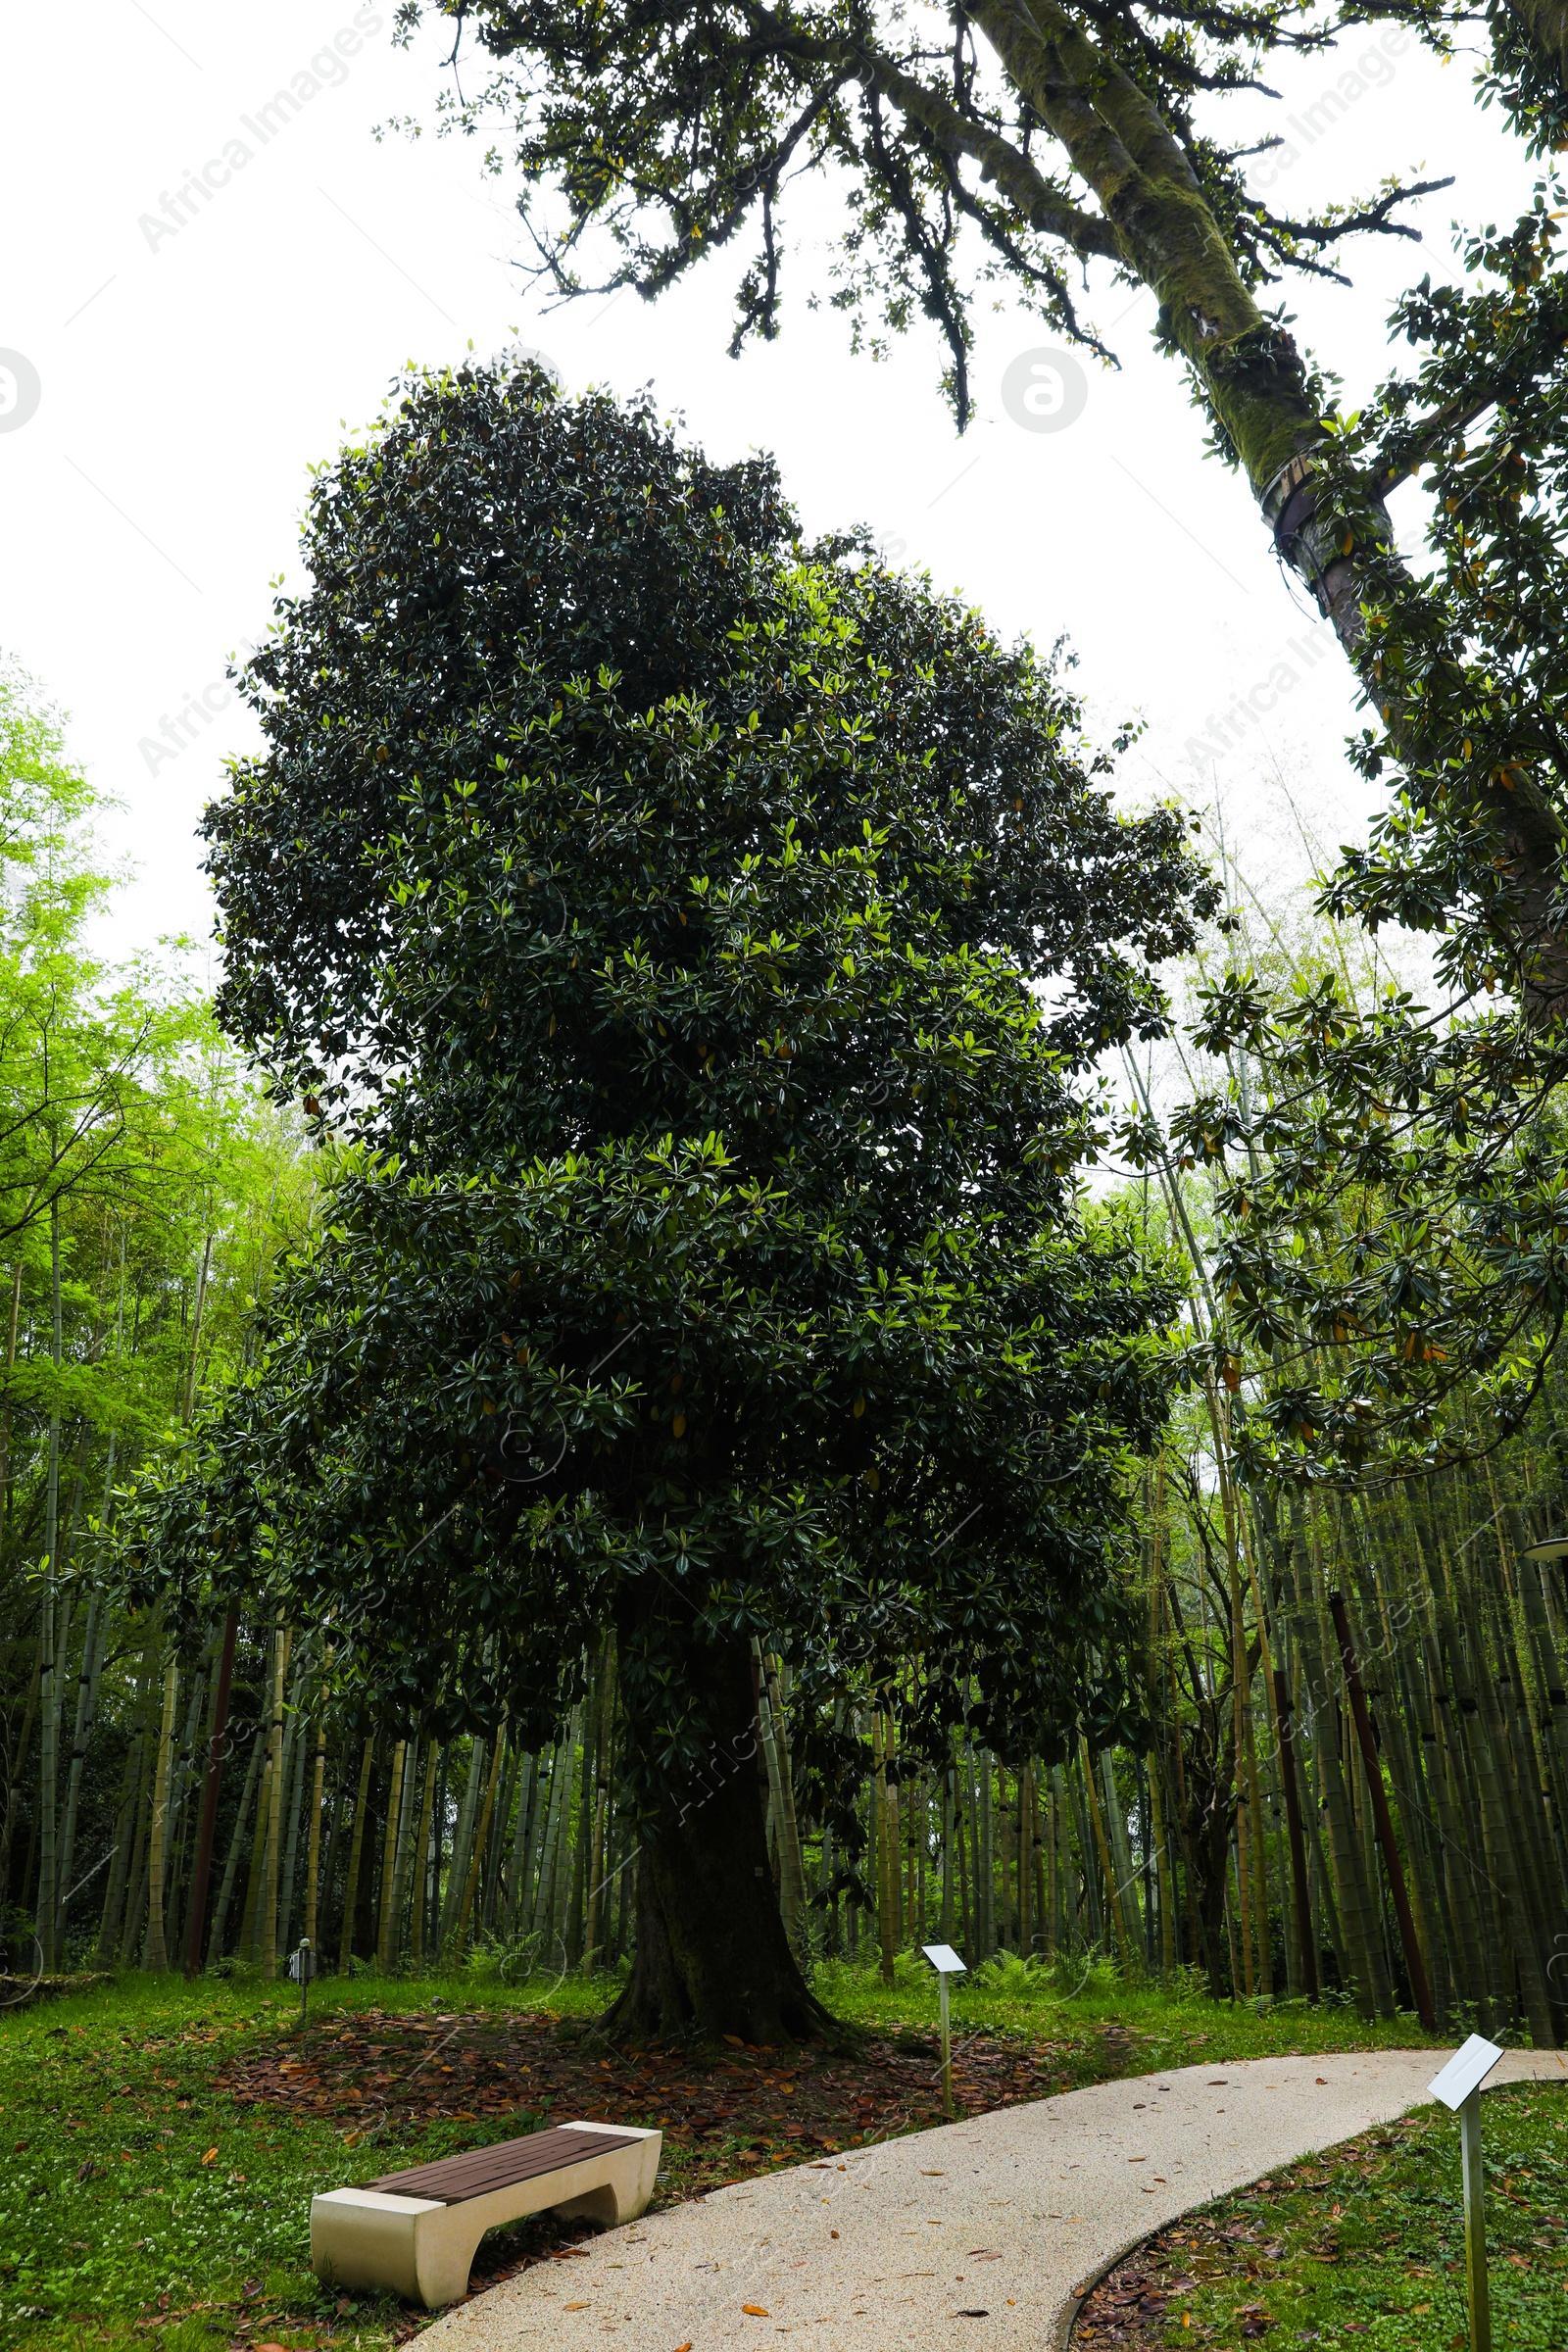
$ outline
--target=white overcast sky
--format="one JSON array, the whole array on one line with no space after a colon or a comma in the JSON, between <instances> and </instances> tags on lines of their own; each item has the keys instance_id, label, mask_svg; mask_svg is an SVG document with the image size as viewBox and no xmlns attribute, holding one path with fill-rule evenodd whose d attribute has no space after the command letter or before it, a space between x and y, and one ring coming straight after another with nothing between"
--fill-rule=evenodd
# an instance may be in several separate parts
<instances>
[{"instance_id":1,"label":"white overcast sky","mask_svg":"<svg viewBox=\"0 0 1568 2352\"><path fill-rule=\"evenodd\" d=\"M0 345L37 370L36 411L0 434L0 647L35 674L69 713L72 747L99 786L123 802L112 841L135 874L115 920L117 946L212 927L195 823L251 725L222 691L227 658L267 626L273 579L298 580L297 530L311 468L376 410L396 369L523 341L551 354L568 390L648 383L716 459L770 449L809 529L861 520L895 553L1043 645L1067 634L1098 724L1136 711L1149 731L1122 773L1130 801L1169 788L1221 804L1250 869L1262 881L1303 868L1282 775L1306 820L1331 844L1358 830L1369 803L1340 751L1353 709L1343 660L1276 568L1246 488L1209 457L1177 369L1152 349L1152 303L1101 282L1084 306L1122 357L1119 374L1087 361L1087 400L1070 427L1026 431L1003 406L1005 371L1058 339L1017 313L987 314L975 362L978 420L960 441L935 390L942 356L922 324L881 365L851 357L841 320L807 309L811 255L791 263L782 340L727 360L734 252L651 308L629 295L548 314L516 266L524 247L506 181L483 176L477 142L372 135L392 116L434 113L441 45L393 50L389 10L328 0L220 7L207 0L81 0L68 13L7 11L0 175L9 226ZM1391 171L1456 173L1457 186L1418 209L1426 245L1373 239L1353 249L1356 289L1289 288L1300 334L1354 397L1385 372L1384 317L1402 284L1450 266L1449 220L1509 220L1528 198L1532 171L1496 114L1478 111L1468 61L1443 68L1380 27L1328 57L1277 71L1283 104L1249 99L1249 122L1294 139L1274 195L1281 210L1354 195ZM152 239L142 222L234 139L252 155L177 232ZM1186 746L1241 695L1267 704L1248 740L1196 769ZM243 122L324 55L318 94L264 146ZM170 759L160 730L205 694L212 724ZM1348 71L1360 87L1338 121L1322 102ZM819 237L827 216L803 202L796 217Z\"/></svg>"}]
</instances>

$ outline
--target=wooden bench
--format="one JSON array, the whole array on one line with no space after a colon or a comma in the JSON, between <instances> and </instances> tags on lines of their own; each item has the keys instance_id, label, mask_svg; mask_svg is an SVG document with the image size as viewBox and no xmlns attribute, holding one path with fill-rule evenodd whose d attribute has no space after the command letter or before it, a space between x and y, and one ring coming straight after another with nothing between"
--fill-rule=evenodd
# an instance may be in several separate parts
<instances>
[{"instance_id":1,"label":"wooden bench","mask_svg":"<svg viewBox=\"0 0 1568 2352\"><path fill-rule=\"evenodd\" d=\"M322 2281L348 2286L389 2288L431 2309L465 2294L473 2255L486 2230L549 2208L614 2226L635 2218L646 2209L655 2184L662 2145L662 2132L580 2121L314 2197L311 2210L312 2262Z\"/></svg>"}]
</instances>

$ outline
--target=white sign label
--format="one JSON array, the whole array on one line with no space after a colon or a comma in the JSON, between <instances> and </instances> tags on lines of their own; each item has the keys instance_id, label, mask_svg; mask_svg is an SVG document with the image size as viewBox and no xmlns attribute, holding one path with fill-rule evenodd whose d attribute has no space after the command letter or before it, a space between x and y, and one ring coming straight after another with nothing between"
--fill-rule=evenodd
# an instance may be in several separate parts
<instances>
[{"instance_id":1,"label":"white sign label","mask_svg":"<svg viewBox=\"0 0 1568 2352\"><path fill-rule=\"evenodd\" d=\"M1503 2049L1473 2034L1429 2085L1430 2093L1451 2110L1457 2111L1464 2101L1484 2081L1504 2054Z\"/></svg>"},{"instance_id":2,"label":"white sign label","mask_svg":"<svg viewBox=\"0 0 1568 2352\"><path fill-rule=\"evenodd\" d=\"M924 1955L933 1967L941 1974L966 1973L966 1965L950 1945L937 1944L922 1947Z\"/></svg>"}]
</instances>

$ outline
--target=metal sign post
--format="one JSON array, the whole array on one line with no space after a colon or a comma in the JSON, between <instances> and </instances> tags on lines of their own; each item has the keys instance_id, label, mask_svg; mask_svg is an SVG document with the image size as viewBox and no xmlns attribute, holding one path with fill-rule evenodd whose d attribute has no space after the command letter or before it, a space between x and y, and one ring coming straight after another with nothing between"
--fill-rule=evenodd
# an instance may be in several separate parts
<instances>
[{"instance_id":1,"label":"metal sign post","mask_svg":"<svg viewBox=\"0 0 1568 2352\"><path fill-rule=\"evenodd\" d=\"M1503 2055L1502 2049L1474 2034L1428 2086L1433 2095L1460 2117L1468 2303L1471 2352L1493 2352L1486 2244L1480 2101L1482 2084Z\"/></svg>"},{"instance_id":2,"label":"metal sign post","mask_svg":"<svg viewBox=\"0 0 1568 2352\"><path fill-rule=\"evenodd\" d=\"M306 2026L309 1984L318 1971L318 1960L308 1939L302 1939L298 1949L289 1956L288 1975L301 1985L301 2029Z\"/></svg>"},{"instance_id":3,"label":"metal sign post","mask_svg":"<svg viewBox=\"0 0 1568 2352\"><path fill-rule=\"evenodd\" d=\"M951 1976L966 1972L966 1965L951 1945L922 1946L923 1954L938 1973L939 1986L941 2048L941 2069L944 2116L950 2121L953 2115L951 2070L951 2044L949 1981Z\"/></svg>"}]
</instances>

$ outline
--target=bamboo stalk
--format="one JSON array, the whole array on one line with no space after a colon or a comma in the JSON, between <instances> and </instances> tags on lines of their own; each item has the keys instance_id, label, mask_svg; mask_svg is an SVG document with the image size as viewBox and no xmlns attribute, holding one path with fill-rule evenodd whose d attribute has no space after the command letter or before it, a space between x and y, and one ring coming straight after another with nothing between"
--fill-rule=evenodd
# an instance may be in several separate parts
<instances>
[{"instance_id":1,"label":"bamboo stalk","mask_svg":"<svg viewBox=\"0 0 1568 2352\"><path fill-rule=\"evenodd\" d=\"M283 1783L286 1791L282 1857L278 1903L277 1943L280 1956L287 1953L292 1923L294 1888L297 1872L300 1830L305 1810L308 1759L311 1743L309 1724L302 1712L306 1674L303 1644L291 1687L285 1732Z\"/></svg>"},{"instance_id":2,"label":"bamboo stalk","mask_svg":"<svg viewBox=\"0 0 1568 2352\"><path fill-rule=\"evenodd\" d=\"M304 1927L303 1936L313 1955L318 1954L318 1901L320 1882L320 1850L326 1753L326 1740L324 1704L318 1703L315 1719L314 1752L310 1806Z\"/></svg>"},{"instance_id":3,"label":"bamboo stalk","mask_svg":"<svg viewBox=\"0 0 1568 2352\"><path fill-rule=\"evenodd\" d=\"M222 1955L225 1925L241 1857L245 1847L245 1834L264 1760L265 1742L259 1734L253 1740L225 1868L214 1913L207 1949L207 1965L211 1968Z\"/></svg>"},{"instance_id":4,"label":"bamboo stalk","mask_svg":"<svg viewBox=\"0 0 1568 2352\"><path fill-rule=\"evenodd\" d=\"M133 1728L124 1762L121 1802L117 1813L113 1855L105 1894L94 1966L100 1974L110 1970L118 1954L122 1931L122 1917L127 1885L138 1794L141 1783L142 1748L145 1740L145 1723L139 1719Z\"/></svg>"},{"instance_id":5,"label":"bamboo stalk","mask_svg":"<svg viewBox=\"0 0 1568 2352\"><path fill-rule=\"evenodd\" d=\"M529 1932L542 1939L548 1936L551 1916L551 1877L554 1869L564 1782L569 1774L569 1737L558 1741L552 1753L550 1778Z\"/></svg>"},{"instance_id":6,"label":"bamboo stalk","mask_svg":"<svg viewBox=\"0 0 1568 2352\"><path fill-rule=\"evenodd\" d=\"M1132 1955L1130 1942L1117 1892L1112 1858L1095 1784L1095 1775L1086 1740L1080 1734L1080 1749L1084 1785L1095 1840L1103 1876L1110 1918L1124 1974L1132 1974Z\"/></svg>"},{"instance_id":7,"label":"bamboo stalk","mask_svg":"<svg viewBox=\"0 0 1568 2352\"><path fill-rule=\"evenodd\" d=\"M1152 1831L1158 1897L1161 1982L1169 1983L1174 1980L1177 1965L1176 1942L1176 1908L1168 1844L1164 1826L1161 1788L1162 1776L1157 1751L1152 1758L1149 1778Z\"/></svg>"},{"instance_id":8,"label":"bamboo stalk","mask_svg":"<svg viewBox=\"0 0 1568 2352\"><path fill-rule=\"evenodd\" d=\"M394 1964L397 1922L396 1911L396 1853L408 1745L407 1741L400 1740L395 1746L390 1769L388 1800L383 1832L376 1964L380 1975L390 1975Z\"/></svg>"},{"instance_id":9,"label":"bamboo stalk","mask_svg":"<svg viewBox=\"0 0 1568 2352\"><path fill-rule=\"evenodd\" d=\"M466 1883L485 1767L486 1743L482 1737L477 1737L470 1742L468 1775L460 1811L442 1915L440 1942L444 1952L452 1939L458 1911Z\"/></svg>"},{"instance_id":10,"label":"bamboo stalk","mask_svg":"<svg viewBox=\"0 0 1568 2352\"><path fill-rule=\"evenodd\" d=\"M593 1973L600 1961L603 1938L602 1923L609 1817L609 1762L612 1746L615 1697L615 1655L612 1637L607 1642L604 1665L605 1678L596 1753L595 1786L588 1877L589 1883L584 1960L585 1973Z\"/></svg>"},{"instance_id":11,"label":"bamboo stalk","mask_svg":"<svg viewBox=\"0 0 1568 2352\"><path fill-rule=\"evenodd\" d=\"M50 1239L52 1285L52 1364L55 1382L48 1426L45 1513L45 1553L39 1642L41 1663L39 1699L41 1730L38 1814L40 1849L37 1929L43 1972L52 1975L58 1964L57 1940L60 1889L57 1849L57 1787L59 1717L56 1610L60 1579L59 1537L59 1485L61 1419L59 1390L63 1351L60 1204L58 1190L50 1201Z\"/></svg>"},{"instance_id":12,"label":"bamboo stalk","mask_svg":"<svg viewBox=\"0 0 1568 2352\"><path fill-rule=\"evenodd\" d=\"M184 1975L194 1977L199 1971L224 1757L239 1612L230 1609L225 1619L208 1747L208 1762L188 1910L183 1962Z\"/></svg>"},{"instance_id":13,"label":"bamboo stalk","mask_svg":"<svg viewBox=\"0 0 1568 2352\"><path fill-rule=\"evenodd\" d=\"M895 1980L895 1955L897 1933L893 1873L895 1866L887 1770L888 1730L886 1712L879 1706L872 1711L872 1745L879 1965L882 1981L890 1985Z\"/></svg>"},{"instance_id":14,"label":"bamboo stalk","mask_svg":"<svg viewBox=\"0 0 1568 2352\"><path fill-rule=\"evenodd\" d=\"M426 1761L415 1854L415 1890L411 1916L411 1963L416 1972L423 1964L426 1912L426 1875L440 1750L439 1742L433 1737L427 1742Z\"/></svg>"},{"instance_id":15,"label":"bamboo stalk","mask_svg":"<svg viewBox=\"0 0 1568 2352\"><path fill-rule=\"evenodd\" d=\"M275 1981L277 1960L279 1870L281 1834L285 1790L282 1774L285 1678L290 1639L286 1629L279 1627L275 1633L272 1683L272 1717L269 1760L269 1775L271 1793L267 1819L267 1840L259 1911L259 1955L264 1980Z\"/></svg>"},{"instance_id":16,"label":"bamboo stalk","mask_svg":"<svg viewBox=\"0 0 1568 2352\"><path fill-rule=\"evenodd\" d=\"M505 1729L497 1737L491 1759L482 1811L454 1933L454 1951L461 1955L479 1876L480 1868L491 1822L497 1783L505 1742Z\"/></svg>"},{"instance_id":17,"label":"bamboo stalk","mask_svg":"<svg viewBox=\"0 0 1568 2352\"><path fill-rule=\"evenodd\" d=\"M347 1870L339 1952L338 1974L349 1974L352 1959L358 1891L361 1873L374 1751L373 1736L365 1740L355 1807L349 1859Z\"/></svg>"},{"instance_id":18,"label":"bamboo stalk","mask_svg":"<svg viewBox=\"0 0 1568 2352\"><path fill-rule=\"evenodd\" d=\"M95 1582L90 1594L77 1686L76 1703L68 1773L64 1820L60 1842L59 1898L55 1936L57 1952L64 1955L67 1949L67 1904L71 1892L80 1790L88 1741L96 1710L104 1615L102 1588Z\"/></svg>"},{"instance_id":19,"label":"bamboo stalk","mask_svg":"<svg viewBox=\"0 0 1568 2352\"><path fill-rule=\"evenodd\" d=\"M1295 1721L1290 1689L1284 1668L1276 1664L1273 1673L1280 1742L1280 1763L1291 1853L1293 1907L1292 1923L1298 1953L1301 1987L1308 2000L1315 2003L1320 1997L1318 1959L1312 1922L1295 1743Z\"/></svg>"},{"instance_id":20,"label":"bamboo stalk","mask_svg":"<svg viewBox=\"0 0 1568 2352\"><path fill-rule=\"evenodd\" d=\"M975 1863L977 1929L983 1961L993 1957L997 1949L994 1760L988 1749L974 1751L977 1776L977 1827L978 1842Z\"/></svg>"},{"instance_id":21,"label":"bamboo stalk","mask_svg":"<svg viewBox=\"0 0 1568 2352\"><path fill-rule=\"evenodd\" d=\"M165 1861L170 1774L178 1675L176 1654L172 1647L165 1666L162 1721L155 1776L149 1864L148 1921L145 1965L150 1973L167 1973L168 1959L165 1937Z\"/></svg>"},{"instance_id":22,"label":"bamboo stalk","mask_svg":"<svg viewBox=\"0 0 1568 2352\"><path fill-rule=\"evenodd\" d=\"M1385 1790L1381 1764L1367 1709L1358 1664L1343 1595L1336 1589L1329 1597L1352 1715L1361 1751L1376 1829L1398 1923L1404 1959L1417 2012L1426 2031L1437 2034L1429 1977L1414 1926L1403 1870Z\"/></svg>"},{"instance_id":23,"label":"bamboo stalk","mask_svg":"<svg viewBox=\"0 0 1568 2352\"><path fill-rule=\"evenodd\" d=\"M798 1961L804 1967L808 1962L804 1867L794 1799L793 1777L780 1685L775 1659L764 1656L755 1637L753 1646L762 1672L761 1708L762 1737L768 1774L770 1801L778 1824L780 1866L780 1907L786 1934Z\"/></svg>"}]
</instances>

